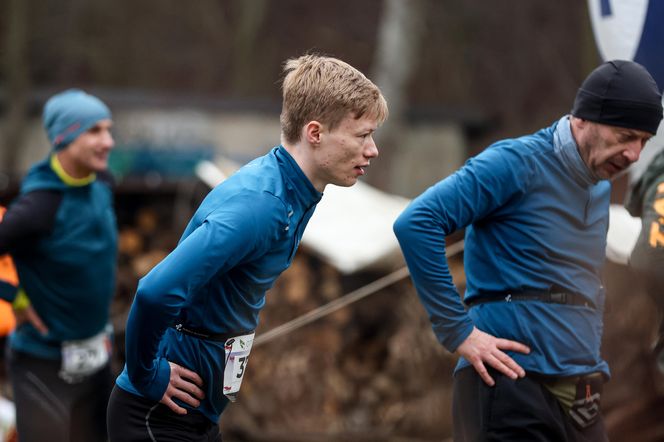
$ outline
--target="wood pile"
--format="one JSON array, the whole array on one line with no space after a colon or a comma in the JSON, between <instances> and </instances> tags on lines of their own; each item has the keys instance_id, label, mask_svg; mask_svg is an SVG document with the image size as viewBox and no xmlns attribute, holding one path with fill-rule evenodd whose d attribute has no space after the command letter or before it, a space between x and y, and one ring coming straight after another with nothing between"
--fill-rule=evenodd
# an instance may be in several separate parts
<instances>
[{"instance_id":1,"label":"wood pile","mask_svg":"<svg viewBox=\"0 0 664 442\"><path fill-rule=\"evenodd\" d=\"M147 205L137 211L134 216L129 219L125 225L120 224L118 240L118 266L116 278L116 293L111 308L111 318L115 333L115 348L114 369L119 373L124 363L124 333L127 317L136 289L139 279L146 274L168 254L174 248L178 241L180 233L168 228L167 215L153 206Z\"/></svg>"},{"instance_id":2,"label":"wood pile","mask_svg":"<svg viewBox=\"0 0 664 442\"><path fill-rule=\"evenodd\" d=\"M409 281L404 280L320 320L253 350L251 360L238 402L229 406L222 419L222 428L226 440L355 440L359 441L440 440L451 436L451 388L450 377L455 361L435 340L425 313ZM345 278L333 268L312 256L304 249L299 252L292 267L284 273L268 296L257 335L385 275L368 273ZM463 282L461 261L452 261L456 281Z\"/></svg>"}]
</instances>

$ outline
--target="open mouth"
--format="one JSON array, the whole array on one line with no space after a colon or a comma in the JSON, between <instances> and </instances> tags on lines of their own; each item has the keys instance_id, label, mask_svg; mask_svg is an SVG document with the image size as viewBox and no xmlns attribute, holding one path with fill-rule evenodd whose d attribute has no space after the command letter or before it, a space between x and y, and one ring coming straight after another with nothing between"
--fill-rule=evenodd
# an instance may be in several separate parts
<instances>
[{"instance_id":1,"label":"open mouth","mask_svg":"<svg viewBox=\"0 0 664 442\"><path fill-rule=\"evenodd\" d=\"M620 164L614 162L610 162L609 165L613 168L614 172L615 173L619 172L626 168L626 165Z\"/></svg>"},{"instance_id":2,"label":"open mouth","mask_svg":"<svg viewBox=\"0 0 664 442\"><path fill-rule=\"evenodd\" d=\"M358 166L356 166L355 169L360 175L364 175L366 172L366 168L370 165L366 164L368 165Z\"/></svg>"},{"instance_id":3,"label":"open mouth","mask_svg":"<svg viewBox=\"0 0 664 442\"><path fill-rule=\"evenodd\" d=\"M629 164L624 164L610 161L606 163L606 165L605 169L611 178L615 178L627 170Z\"/></svg>"}]
</instances>

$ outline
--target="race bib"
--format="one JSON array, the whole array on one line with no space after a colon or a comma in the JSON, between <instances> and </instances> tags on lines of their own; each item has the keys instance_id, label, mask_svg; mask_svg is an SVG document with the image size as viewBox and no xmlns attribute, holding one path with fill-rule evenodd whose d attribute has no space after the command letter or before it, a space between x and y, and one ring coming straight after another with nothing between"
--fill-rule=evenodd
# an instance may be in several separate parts
<instances>
[{"instance_id":1,"label":"race bib","mask_svg":"<svg viewBox=\"0 0 664 442\"><path fill-rule=\"evenodd\" d=\"M108 327L104 331L90 338L82 340L64 341L62 344L62 366L59 374L62 379L69 383L79 382L86 377L95 373L105 366L109 362L111 351L111 332Z\"/></svg>"},{"instance_id":2,"label":"race bib","mask_svg":"<svg viewBox=\"0 0 664 442\"><path fill-rule=\"evenodd\" d=\"M237 397L246 368L255 333L251 333L233 337L225 341L225 366L223 380L223 393L231 402L235 402Z\"/></svg>"}]
</instances>

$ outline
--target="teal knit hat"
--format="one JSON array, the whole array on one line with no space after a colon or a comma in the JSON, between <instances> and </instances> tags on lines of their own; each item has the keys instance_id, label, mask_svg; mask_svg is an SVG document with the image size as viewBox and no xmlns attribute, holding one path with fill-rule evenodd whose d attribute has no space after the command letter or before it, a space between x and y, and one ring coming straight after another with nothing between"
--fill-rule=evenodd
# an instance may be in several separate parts
<instances>
[{"instance_id":1,"label":"teal knit hat","mask_svg":"<svg viewBox=\"0 0 664 442\"><path fill-rule=\"evenodd\" d=\"M101 100L78 89L70 89L53 96L45 103L43 114L43 125L54 150L62 150L80 135L92 127L99 121L105 119L111 119L111 113L109 109Z\"/></svg>"}]
</instances>

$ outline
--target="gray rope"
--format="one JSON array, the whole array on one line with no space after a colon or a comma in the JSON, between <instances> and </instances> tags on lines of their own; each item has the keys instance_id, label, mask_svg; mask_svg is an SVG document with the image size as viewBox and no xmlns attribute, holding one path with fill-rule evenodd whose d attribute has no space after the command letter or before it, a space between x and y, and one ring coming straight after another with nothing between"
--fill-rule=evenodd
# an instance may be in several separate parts
<instances>
[{"instance_id":1,"label":"gray rope","mask_svg":"<svg viewBox=\"0 0 664 442\"><path fill-rule=\"evenodd\" d=\"M407 267L403 267L393 272L330 302L268 331L256 337L253 344L254 348L278 338L332 313L348 305L358 301L376 292L401 280L408 276L409 272ZM447 257L451 257L463 251L464 241L459 241L446 248Z\"/></svg>"}]
</instances>

